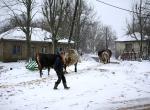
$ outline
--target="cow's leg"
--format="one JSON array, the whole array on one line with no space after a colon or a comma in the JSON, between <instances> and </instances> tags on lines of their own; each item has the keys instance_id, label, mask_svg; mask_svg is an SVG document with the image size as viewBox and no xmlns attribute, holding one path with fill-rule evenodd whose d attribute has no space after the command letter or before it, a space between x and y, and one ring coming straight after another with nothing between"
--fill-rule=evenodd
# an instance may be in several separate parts
<instances>
[{"instance_id":1,"label":"cow's leg","mask_svg":"<svg viewBox=\"0 0 150 110\"><path fill-rule=\"evenodd\" d=\"M77 72L77 63L73 64L75 65L75 72Z\"/></svg>"},{"instance_id":2,"label":"cow's leg","mask_svg":"<svg viewBox=\"0 0 150 110\"><path fill-rule=\"evenodd\" d=\"M42 77L42 73L41 75L42 72L42 70L41 66L38 65L39 73L40 73L40 77Z\"/></svg>"},{"instance_id":3,"label":"cow's leg","mask_svg":"<svg viewBox=\"0 0 150 110\"><path fill-rule=\"evenodd\" d=\"M107 59L105 55L105 53L103 57L105 58L103 60L105 61L103 61L105 65L107 63Z\"/></svg>"},{"instance_id":4,"label":"cow's leg","mask_svg":"<svg viewBox=\"0 0 150 110\"><path fill-rule=\"evenodd\" d=\"M107 59L104 59L104 63L105 65L107 61L105 60Z\"/></svg>"},{"instance_id":5,"label":"cow's leg","mask_svg":"<svg viewBox=\"0 0 150 110\"><path fill-rule=\"evenodd\" d=\"M106 63L109 63L109 59L107 55L106 59Z\"/></svg>"},{"instance_id":6,"label":"cow's leg","mask_svg":"<svg viewBox=\"0 0 150 110\"><path fill-rule=\"evenodd\" d=\"M109 56L107 56L107 63L109 63Z\"/></svg>"},{"instance_id":7,"label":"cow's leg","mask_svg":"<svg viewBox=\"0 0 150 110\"><path fill-rule=\"evenodd\" d=\"M99 57L99 61L101 64L102 60L101 57Z\"/></svg>"},{"instance_id":8,"label":"cow's leg","mask_svg":"<svg viewBox=\"0 0 150 110\"><path fill-rule=\"evenodd\" d=\"M105 61L105 65L107 63L107 59L105 57L104 63Z\"/></svg>"},{"instance_id":9,"label":"cow's leg","mask_svg":"<svg viewBox=\"0 0 150 110\"><path fill-rule=\"evenodd\" d=\"M38 69L40 70L40 77L42 77L43 73L42 72L42 68Z\"/></svg>"},{"instance_id":10,"label":"cow's leg","mask_svg":"<svg viewBox=\"0 0 150 110\"><path fill-rule=\"evenodd\" d=\"M105 64L107 64L108 63L108 59L106 58L105 60Z\"/></svg>"},{"instance_id":11,"label":"cow's leg","mask_svg":"<svg viewBox=\"0 0 150 110\"><path fill-rule=\"evenodd\" d=\"M50 72L50 67L48 67L48 77Z\"/></svg>"},{"instance_id":12,"label":"cow's leg","mask_svg":"<svg viewBox=\"0 0 150 110\"><path fill-rule=\"evenodd\" d=\"M67 67L68 66L64 65L64 71L65 69L64 73L68 73L66 69Z\"/></svg>"}]
</instances>

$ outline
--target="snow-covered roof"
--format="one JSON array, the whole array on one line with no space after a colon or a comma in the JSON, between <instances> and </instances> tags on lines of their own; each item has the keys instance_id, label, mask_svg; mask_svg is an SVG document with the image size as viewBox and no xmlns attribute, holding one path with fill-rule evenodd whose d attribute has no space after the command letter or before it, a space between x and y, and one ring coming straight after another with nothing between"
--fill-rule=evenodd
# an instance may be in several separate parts
<instances>
[{"instance_id":1,"label":"snow-covered roof","mask_svg":"<svg viewBox=\"0 0 150 110\"><path fill-rule=\"evenodd\" d=\"M124 36L120 37L116 41L137 41L137 39L139 40L142 39L140 38L141 36L140 36L140 33L135 33L136 36L136 38L134 37L133 33L132 35L124 35ZM148 36L147 35L145 35L143 40L145 40L148 39ZM138 38L136 39L136 38Z\"/></svg>"},{"instance_id":2,"label":"snow-covered roof","mask_svg":"<svg viewBox=\"0 0 150 110\"><path fill-rule=\"evenodd\" d=\"M65 38L58 41L60 43L68 43L68 39ZM69 42L72 43L74 43L74 41Z\"/></svg>"},{"instance_id":3,"label":"snow-covered roof","mask_svg":"<svg viewBox=\"0 0 150 110\"><path fill-rule=\"evenodd\" d=\"M0 35L0 39L3 38L3 39L16 40L21 40L25 41L26 40L26 36L24 32L18 27L15 28L1 34ZM33 28L32 30L31 41L41 41L52 42L51 38L52 34L49 32L45 30L43 30L40 28ZM66 38L58 40L59 43L68 43L68 39L64 39ZM74 43L74 41L71 41L71 43Z\"/></svg>"},{"instance_id":4,"label":"snow-covered roof","mask_svg":"<svg viewBox=\"0 0 150 110\"><path fill-rule=\"evenodd\" d=\"M18 27L15 28L10 30L1 34L0 33L0 38L6 39L17 40L26 40L26 36L24 32ZM51 37L51 33L47 31L43 30L40 28L33 28L31 37L31 41L51 41L51 39L44 40L46 39L44 38L50 38Z\"/></svg>"}]
</instances>

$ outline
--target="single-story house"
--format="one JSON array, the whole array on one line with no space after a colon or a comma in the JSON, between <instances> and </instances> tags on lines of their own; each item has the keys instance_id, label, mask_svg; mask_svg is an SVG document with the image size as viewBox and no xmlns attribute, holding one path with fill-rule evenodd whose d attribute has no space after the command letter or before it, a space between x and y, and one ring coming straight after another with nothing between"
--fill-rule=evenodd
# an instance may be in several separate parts
<instances>
[{"instance_id":1,"label":"single-story house","mask_svg":"<svg viewBox=\"0 0 150 110\"><path fill-rule=\"evenodd\" d=\"M8 62L9 61L13 61L22 60L26 59L27 54L26 43L26 37L25 35L20 28L17 27L1 34L0 35L0 61ZM31 55L34 59L36 52L48 53L52 53L52 43L51 39L46 39L51 37L51 33L41 29L42 28L33 28L31 38ZM63 39L58 41L58 48L62 48L64 50L68 47L68 43L67 45L68 39ZM72 46L74 43L72 40L71 42Z\"/></svg>"},{"instance_id":2,"label":"single-story house","mask_svg":"<svg viewBox=\"0 0 150 110\"><path fill-rule=\"evenodd\" d=\"M133 58L135 59L139 57L140 49L140 44L139 46L140 40L140 33L135 33L136 37L135 39L134 35L126 35L117 39L115 42L115 55L117 59L119 56L121 57L125 55L126 58L124 59L129 59L129 60ZM144 36L142 48L143 52L143 58L148 58L149 56L148 57L148 52L149 40L148 40L150 37L148 36Z\"/></svg>"}]
</instances>

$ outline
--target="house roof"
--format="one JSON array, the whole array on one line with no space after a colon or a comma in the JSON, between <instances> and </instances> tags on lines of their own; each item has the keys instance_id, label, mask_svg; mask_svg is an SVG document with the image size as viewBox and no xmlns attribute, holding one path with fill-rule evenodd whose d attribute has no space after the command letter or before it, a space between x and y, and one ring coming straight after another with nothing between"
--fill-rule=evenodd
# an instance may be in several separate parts
<instances>
[{"instance_id":1,"label":"house roof","mask_svg":"<svg viewBox=\"0 0 150 110\"><path fill-rule=\"evenodd\" d=\"M68 43L68 39L65 38L63 39L58 40L59 43ZM74 41L69 42L72 43L74 43Z\"/></svg>"},{"instance_id":2,"label":"house roof","mask_svg":"<svg viewBox=\"0 0 150 110\"><path fill-rule=\"evenodd\" d=\"M19 40L26 40L26 36L24 32L18 27L15 28L10 30L1 34L0 33L0 38L6 39ZM40 28L33 28L31 37L31 41L45 41L44 38L48 38L51 37L51 33L47 32L48 31L43 30ZM51 41L51 39L47 39L49 40L45 40L47 41Z\"/></svg>"},{"instance_id":3,"label":"house roof","mask_svg":"<svg viewBox=\"0 0 150 110\"><path fill-rule=\"evenodd\" d=\"M117 42L122 41L136 41L141 39L140 36L141 38L140 33L135 33L136 37L135 39L135 36L133 34L129 35L125 35L121 37L119 37L116 41L116 42L119 41ZM147 40L149 37L150 36L145 35L143 40ZM136 38L137 38L137 39L136 40Z\"/></svg>"},{"instance_id":4,"label":"house roof","mask_svg":"<svg viewBox=\"0 0 150 110\"><path fill-rule=\"evenodd\" d=\"M0 35L0 39L3 38L3 39L14 40L20 40L24 41L26 40L26 36L24 32L18 27L15 28L1 34ZM41 41L45 42L44 41L48 42L52 42L51 38L52 36L53 35L49 32L45 30L43 30L40 28L33 28L31 37L31 41ZM68 41L68 39L60 39L62 40L58 40L58 42L63 43L67 43ZM74 43L72 40L71 43Z\"/></svg>"}]
</instances>

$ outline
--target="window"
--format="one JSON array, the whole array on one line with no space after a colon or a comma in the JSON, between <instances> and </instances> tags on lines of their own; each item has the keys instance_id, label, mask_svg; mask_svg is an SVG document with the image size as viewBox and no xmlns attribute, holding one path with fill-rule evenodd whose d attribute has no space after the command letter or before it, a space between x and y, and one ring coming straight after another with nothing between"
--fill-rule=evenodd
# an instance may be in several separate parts
<instances>
[{"instance_id":1,"label":"window","mask_svg":"<svg viewBox=\"0 0 150 110\"><path fill-rule=\"evenodd\" d=\"M46 47L42 47L41 50L42 53L46 53Z\"/></svg>"},{"instance_id":2,"label":"window","mask_svg":"<svg viewBox=\"0 0 150 110\"><path fill-rule=\"evenodd\" d=\"M21 55L21 46L15 46L17 45L13 46L13 50L12 51L13 55Z\"/></svg>"},{"instance_id":3,"label":"window","mask_svg":"<svg viewBox=\"0 0 150 110\"><path fill-rule=\"evenodd\" d=\"M147 52L147 47L143 47L143 52L147 53L145 52Z\"/></svg>"},{"instance_id":4,"label":"window","mask_svg":"<svg viewBox=\"0 0 150 110\"><path fill-rule=\"evenodd\" d=\"M60 47L58 47L57 50L57 54L59 54L63 49Z\"/></svg>"},{"instance_id":5,"label":"window","mask_svg":"<svg viewBox=\"0 0 150 110\"><path fill-rule=\"evenodd\" d=\"M131 51L133 47L131 43L129 44L125 44L125 50L127 51Z\"/></svg>"}]
</instances>

